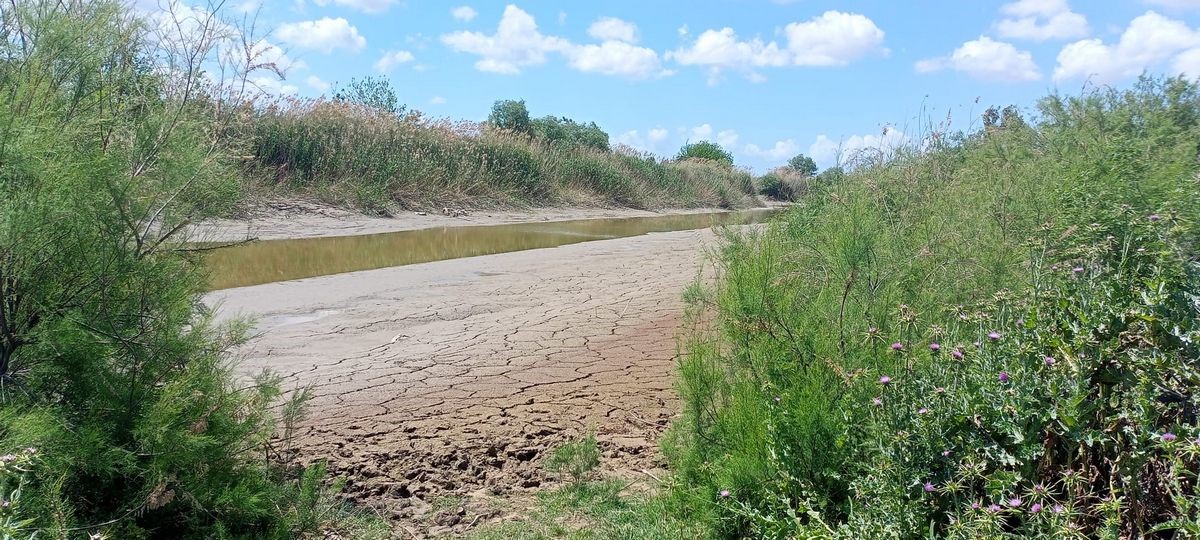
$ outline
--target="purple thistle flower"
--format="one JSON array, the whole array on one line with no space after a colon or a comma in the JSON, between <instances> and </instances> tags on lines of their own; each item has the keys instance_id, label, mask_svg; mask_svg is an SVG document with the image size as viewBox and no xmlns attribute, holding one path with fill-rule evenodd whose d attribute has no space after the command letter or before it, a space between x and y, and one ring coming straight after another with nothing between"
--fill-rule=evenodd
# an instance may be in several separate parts
<instances>
[{"instance_id":1,"label":"purple thistle flower","mask_svg":"<svg viewBox=\"0 0 1200 540\"><path fill-rule=\"evenodd\" d=\"M928 482L924 482L923 487L924 491L928 493L931 492L935 491L935 487L932 483Z\"/></svg>"},{"instance_id":2,"label":"purple thistle flower","mask_svg":"<svg viewBox=\"0 0 1200 540\"><path fill-rule=\"evenodd\" d=\"M982 507L981 506L979 502L972 502L970 506L972 510L978 510Z\"/></svg>"},{"instance_id":3,"label":"purple thistle flower","mask_svg":"<svg viewBox=\"0 0 1200 540\"><path fill-rule=\"evenodd\" d=\"M877 397L874 397L872 401L873 405L878 406L882 406L883 403L881 398Z\"/></svg>"},{"instance_id":4,"label":"purple thistle flower","mask_svg":"<svg viewBox=\"0 0 1200 540\"><path fill-rule=\"evenodd\" d=\"M0 462L6 463L14 461L17 457L11 454L6 454L2 456L0 456Z\"/></svg>"},{"instance_id":5,"label":"purple thistle flower","mask_svg":"<svg viewBox=\"0 0 1200 540\"><path fill-rule=\"evenodd\" d=\"M1019 507L1024 502L1019 497L1015 497L1008 500L1008 502L1009 506L1014 507Z\"/></svg>"},{"instance_id":6,"label":"purple thistle flower","mask_svg":"<svg viewBox=\"0 0 1200 540\"><path fill-rule=\"evenodd\" d=\"M1001 507L998 505L993 503L988 506L988 511L992 513L996 513L1000 511L1001 511Z\"/></svg>"},{"instance_id":7,"label":"purple thistle flower","mask_svg":"<svg viewBox=\"0 0 1200 540\"><path fill-rule=\"evenodd\" d=\"M1000 382L1005 383L1009 381L1009 374L1006 372L1000 372L998 378Z\"/></svg>"},{"instance_id":8,"label":"purple thistle flower","mask_svg":"<svg viewBox=\"0 0 1200 540\"><path fill-rule=\"evenodd\" d=\"M1064 512L1064 508L1063 505L1059 504L1055 504L1052 509L1052 511L1056 514L1060 514Z\"/></svg>"},{"instance_id":9,"label":"purple thistle flower","mask_svg":"<svg viewBox=\"0 0 1200 540\"><path fill-rule=\"evenodd\" d=\"M1170 432L1166 432L1161 435L1161 439L1165 442L1172 442L1176 440L1177 436Z\"/></svg>"},{"instance_id":10,"label":"purple thistle flower","mask_svg":"<svg viewBox=\"0 0 1200 540\"><path fill-rule=\"evenodd\" d=\"M1001 334L995 331L994 331L987 333L987 337L992 341L1000 340Z\"/></svg>"},{"instance_id":11,"label":"purple thistle flower","mask_svg":"<svg viewBox=\"0 0 1200 540\"><path fill-rule=\"evenodd\" d=\"M1150 214L1147 219L1151 222L1156 222L1160 220L1161 218L1159 215L1155 214Z\"/></svg>"},{"instance_id":12,"label":"purple thistle flower","mask_svg":"<svg viewBox=\"0 0 1200 540\"><path fill-rule=\"evenodd\" d=\"M1039 503L1034 503L1030 508L1030 513L1038 513L1042 510L1043 506Z\"/></svg>"},{"instance_id":13,"label":"purple thistle flower","mask_svg":"<svg viewBox=\"0 0 1200 540\"><path fill-rule=\"evenodd\" d=\"M929 345L929 347L931 351L936 353L936 352L940 351L941 347L939 343L934 342Z\"/></svg>"},{"instance_id":14,"label":"purple thistle flower","mask_svg":"<svg viewBox=\"0 0 1200 540\"><path fill-rule=\"evenodd\" d=\"M727 498L731 495L729 490L722 490L720 493L720 497L723 498Z\"/></svg>"},{"instance_id":15,"label":"purple thistle flower","mask_svg":"<svg viewBox=\"0 0 1200 540\"><path fill-rule=\"evenodd\" d=\"M890 376L884 375L879 378L879 383L883 385L887 385L890 384L891 380L892 380Z\"/></svg>"},{"instance_id":16,"label":"purple thistle flower","mask_svg":"<svg viewBox=\"0 0 1200 540\"><path fill-rule=\"evenodd\" d=\"M1080 267L1075 267L1071 270L1076 274L1081 274L1084 272L1084 268Z\"/></svg>"},{"instance_id":17,"label":"purple thistle flower","mask_svg":"<svg viewBox=\"0 0 1200 540\"><path fill-rule=\"evenodd\" d=\"M955 358L957 360L961 360L964 358L964 354L960 349L956 349L951 352L951 356Z\"/></svg>"},{"instance_id":18,"label":"purple thistle flower","mask_svg":"<svg viewBox=\"0 0 1200 540\"><path fill-rule=\"evenodd\" d=\"M1045 365L1049 366L1053 366L1054 365L1056 361L1054 357L1050 356L1046 356L1045 355L1044 360Z\"/></svg>"},{"instance_id":19,"label":"purple thistle flower","mask_svg":"<svg viewBox=\"0 0 1200 540\"><path fill-rule=\"evenodd\" d=\"M902 343L900 342L895 342L891 345L891 349L894 351L901 351L904 347Z\"/></svg>"},{"instance_id":20,"label":"purple thistle flower","mask_svg":"<svg viewBox=\"0 0 1200 540\"><path fill-rule=\"evenodd\" d=\"M917 414L921 414L921 415L925 414L929 412L929 409L924 407L921 408L917 410Z\"/></svg>"},{"instance_id":21,"label":"purple thistle flower","mask_svg":"<svg viewBox=\"0 0 1200 540\"><path fill-rule=\"evenodd\" d=\"M951 453L951 451L949 450L945 450L940 454L944 457L949 457Z\"/></svg>"}]
</instances>

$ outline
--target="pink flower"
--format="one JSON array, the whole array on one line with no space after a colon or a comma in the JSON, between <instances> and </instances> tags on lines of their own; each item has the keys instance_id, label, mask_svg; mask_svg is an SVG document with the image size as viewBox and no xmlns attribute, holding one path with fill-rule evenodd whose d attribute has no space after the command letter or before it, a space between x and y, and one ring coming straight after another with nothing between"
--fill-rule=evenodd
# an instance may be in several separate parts
<instances>
[{"instance_id":1,"label":"pink flower","mask_svg":"<svg viewBox=\"0 0 1200 540\"><path fill-rule=\"evenodd\" d=\"M919 409L918 408L917 414L921 414L921 415L925 414L929 412L929 409L924 407L923 407Z\"/></svg>"},{"instance_id":2,"label":"pink flower","mask_svg":"<svg viewBox=\"0 0 1200 540\"><path fill-rule=\"evenodd\" d=\"M993 332L989 332L987 336L990 340L995 341L1000 339L1001 338L1001 334L995 331L991 331Z\"/></svg>"},{"instance_id":3,"label":"pink flower","mask_svg":"<svg viewBox=\"0 0 1200 540\"><path fill-rule=\"evenodd\" d=\"M1000 372L998 378L1000 382L1005 383L1009 381L1009 376L1007 372Z\"/></svg>"},{"instance_id":4,"label":"pink flower","mask_svg":"<svg viewBox=\"0 0 1200 540\"><path fill-rule=\"evenodd\" d=\"M729 490L722 490L720 493L720 497L723 498L727 498L731 495Z\"/></svg>"},{"instance_id":5,"label":"pink flower","mask_svg":"<svg viewBox=\"0 0 1200 540\"><path fill-rule=\"evenodd\" d=\"M879 378L879 383L883 385L887 385L890 384L891 380L892 380L890 376L884 375Z\"/></svg>"},{"instance_id":6,"label":"pink flower","mask_svg":"<svg viewBox=\"0 0 1200 540\"><path fill-rule=\"evenodd\" d=\"M930 350L935 353L939 351L941 347L939 343L934 342L929 345Z\"/></svg>"},{"instance_id":7,"label":"pink flower","mask_svg":"<svg viewBox=\"0 0 1200 540\"><path fill-rule=\"evenodd\" d=\"M900 342L895 342L891 345L891 349L894 351L899 351L903 350L904 345Z\"/></svg>"},{"instance_id":8,"label":"pink flower","mask_svg":"<svg viewBox=\"0 0 1200 540\"><path fill-rule=\"evenodd\" d=\"M957 360L961 360L964 358L964 354L961 349L956 349L951 352L951 356Z\"/></svg>"},{"instance_id":9,"label":"pink flower","mask_svg":"<svg viewBox=\"0 0 1200 540\"><path fill-rule=\"evenodd\" d=\"M930 492L934 492L936 488L933 484L929 482L924 482L923 487L924 491L928 493Z\"/></svg>"}]
</instances>

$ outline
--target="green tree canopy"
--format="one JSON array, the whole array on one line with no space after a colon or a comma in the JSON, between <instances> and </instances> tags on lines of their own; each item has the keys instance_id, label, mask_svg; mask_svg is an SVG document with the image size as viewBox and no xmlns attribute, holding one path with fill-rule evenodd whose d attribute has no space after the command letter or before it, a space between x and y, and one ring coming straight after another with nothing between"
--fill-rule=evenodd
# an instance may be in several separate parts
<instances>
[{"instance_id":1,"label":"green tree canopy","mask_svg":"<svg viewBox=\"0 0 1200 540\"><path fill-rule=\"evenodd\" d=\"M400 116L408 109L405 105L399 103L396 93L387 78L383 77L368 76L362 79L352 79L346 88L336 90L334 94L335 100L358 104L375 110L389 113Z\"/></svg>"},{"instance_id":2,"label":"green tree canopy","mask_svg":"<svg viewBox=\"0 0 1200 540\"><path fill-rule=\"evenodd\" d=\"M488 118L488 124L501 129L527 134L532 132L532 123L524 100L498 100L493 105Z\"/></svg>"},{"instance_id":3,"label":"green tree canopy","mask_svg":"<svg viewBox=\"0 0 1200 540\"><path fill-rule=\"evenodd\" d=\"M817 175L818 167L813 159L803 154L799 154L788 160L788 167L794 171L807 177L811 177Z\"/></svg>"}]
</instances>

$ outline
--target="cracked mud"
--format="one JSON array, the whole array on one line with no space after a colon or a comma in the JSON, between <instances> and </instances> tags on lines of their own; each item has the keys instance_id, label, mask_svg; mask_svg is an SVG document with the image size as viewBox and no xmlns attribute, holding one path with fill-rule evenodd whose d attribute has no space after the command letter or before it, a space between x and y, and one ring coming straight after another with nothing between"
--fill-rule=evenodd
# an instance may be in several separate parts
<instances>
[{"instance_id":1,"label":"cracked mud","mask_svg":"<svg viewBox=\"0 0 1200 540\"><path fill-rule=\"evenodd\" d=\"M601 446L606 471L632 477L662 467L656 443L677 409L672 385L684 287L696 278L713 232L700 229L369 271L220 291L209 296L224 318L241 314L257 318L256 336L238 352L247 373L267 368L286 376L287 386L312 385L313 396L295 442L303 459L327 459L332 470L348 479L347 492L416 535L439 535L505 516L503 505L470 503L475 500L518 496L547 482L540 464L545 454L566 440L594 432ZM443 501L462 501L446 509Z\"/></svg>"}]
</instances>

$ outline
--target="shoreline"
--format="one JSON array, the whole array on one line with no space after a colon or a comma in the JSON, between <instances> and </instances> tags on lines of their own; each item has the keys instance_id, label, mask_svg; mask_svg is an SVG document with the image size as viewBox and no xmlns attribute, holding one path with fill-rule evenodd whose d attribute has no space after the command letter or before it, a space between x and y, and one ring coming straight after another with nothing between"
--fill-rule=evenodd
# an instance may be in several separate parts
<instances>
[{"instance_id":1,"label":"shoreline","mask_svg":"<svg viewBox=\"0 0 1200 540\"><path fill-rule=\"evenodd\" d=\"M444 227L501 225L506 224L594 219L612 219L726 212L758 209L767 210L787 206L767 201L764 206L739 209L709 208L672 208L651 210L563 206L523 209L479 209L473 210L451 209L449 214L429 212L407 212L391 217L371 216L329 205L298 199L281 199L257 205L244 219L211 219L196 223L188 230L192 239L207 242L234 242L248 240L274 240L365 235Z\"/></svg>"}]
</instances>

